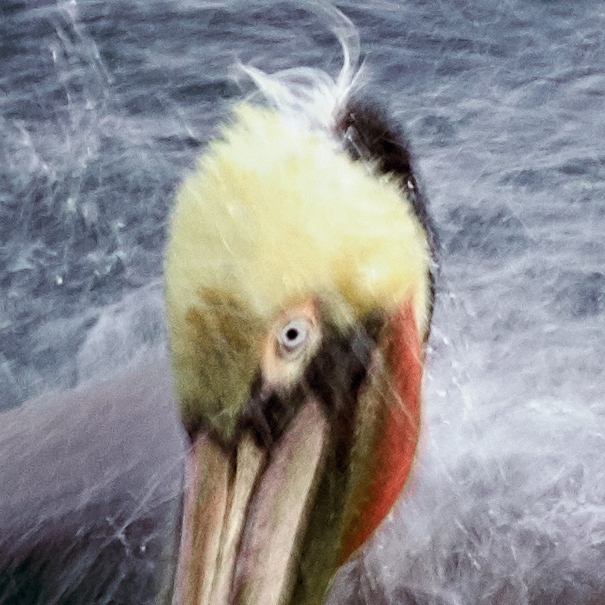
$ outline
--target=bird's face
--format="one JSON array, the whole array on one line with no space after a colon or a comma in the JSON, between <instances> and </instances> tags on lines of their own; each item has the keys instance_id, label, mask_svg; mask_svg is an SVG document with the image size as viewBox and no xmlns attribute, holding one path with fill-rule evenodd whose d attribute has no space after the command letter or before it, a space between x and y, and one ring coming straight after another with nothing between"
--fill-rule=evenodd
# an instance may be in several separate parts
<instances>
[{"instance_id":1,"label":"bird's face","mask_svg":"<svg viewBox=\"0 0 605 605\"><path fill-rule=\"evenodd\" d=\"M423 230L393 182L373 176L371 168L351 162L326 136L307 131L274 113L245 106L239 110L236 122L202 159L198 171L182 185L173 217L166 269L166 290L174 377L183 423L192 440L177 592L182 603L270 605L319 602L333 570L365 541L389 509L406 480L416 444L423 340L428 324L430 255Z\"/></svg>"}]
</instances>

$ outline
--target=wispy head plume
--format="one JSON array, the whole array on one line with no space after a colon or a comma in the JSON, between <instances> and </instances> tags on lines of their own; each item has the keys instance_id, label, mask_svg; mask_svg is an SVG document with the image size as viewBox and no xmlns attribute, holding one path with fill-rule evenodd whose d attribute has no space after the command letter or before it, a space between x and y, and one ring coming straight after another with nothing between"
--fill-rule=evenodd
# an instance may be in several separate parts
<instances>
[{"instance_id":1,"label":"wispy head plume","mask_svg":"<svg viewBox=\"0 0 605 605\"><path fill-rule=\"evenodd\" d=\"M270 74L250 65L239 64L238 68L253 81L257 88L251 95L251 100L261 99L280 112L292 119L305 121L313 128L331 129L333 120L353 89L358 83L361 72L359 35L357 29L349 18L334 6L314 1L304 2L304 8L317 15L334 34L340 43L343 55L343 65L336 79L322 69L303 66L280 70Z\"/></svg>"}]
</instances>

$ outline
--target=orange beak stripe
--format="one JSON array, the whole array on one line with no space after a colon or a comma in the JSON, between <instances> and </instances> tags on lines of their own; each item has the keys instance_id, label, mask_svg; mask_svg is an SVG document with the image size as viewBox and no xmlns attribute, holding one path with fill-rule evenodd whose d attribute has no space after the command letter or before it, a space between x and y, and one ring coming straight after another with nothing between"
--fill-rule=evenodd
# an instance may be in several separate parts
<instances>
[{"instance_id":1,"label":"orange beak stripe","mask_svg":"<svg viewBox=\"0 0 605 605\"><path fill-rule=\"evenodd\" d=\"M383 433L378 437L374 452L376 464L375 471L369 490L369 496L358 518L360 521L344 539L341 564L347 560L370 536L389 512L403 488L409 474L413 461L419 436L422 369L421 344L411 304L407 302L393 317L389 327L390 341L387 346L387 361L392 378L394 400L390 404L385 416Z\"/></svg>"}]
</instances>

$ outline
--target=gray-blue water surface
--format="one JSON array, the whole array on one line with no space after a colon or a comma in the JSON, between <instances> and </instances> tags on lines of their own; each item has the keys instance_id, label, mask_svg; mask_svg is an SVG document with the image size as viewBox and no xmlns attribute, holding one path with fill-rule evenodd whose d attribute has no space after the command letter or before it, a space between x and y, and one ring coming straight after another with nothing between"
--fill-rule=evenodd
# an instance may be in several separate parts
<instances>
[{"instance_id":1,"label":"gray-blue water surface","mask_svg":"<svg viewBox=\"0 0 605 605\"><path fill-rule=\"evenodd\" d=\"M605 134L605 9L601 1L513 0L378 0L337 3L360 29L368 95L386 103L407 132L440 236L437 308L427 364L424 427L415 473L404 498L361 558L338 577L329 603L585 605L605 602ZM53 409L53 398L22 406L27 399L113 375L165 354L161 280L166 221L175 188L235 101L250 88L232 79L237 60L269 71L308 64L336 75L342 60L338 43L320 19L299 4L179 0L4 1L0 7L0 447L0 603L151 603L178 492L183 448L172 411L134 410L128 419L112 420L114 411ZM88 478L70 477L61 455L91 459ZM36 454L54 458L51 474ZM37 486L56 481L52 497Z\"/></svg>"}]
</instances>

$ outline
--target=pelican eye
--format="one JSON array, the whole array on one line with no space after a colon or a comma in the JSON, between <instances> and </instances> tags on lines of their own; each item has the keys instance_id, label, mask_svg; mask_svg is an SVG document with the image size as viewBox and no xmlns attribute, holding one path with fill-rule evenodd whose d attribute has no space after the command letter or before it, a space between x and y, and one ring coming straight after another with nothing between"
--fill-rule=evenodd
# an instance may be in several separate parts
<instances>
[{"instance_id":1,"label":"pelican eye","mask_svg":"<svg viewBox=\"0 0 605 605\"><path fill-rule=\"evenodd\" d=\"M297 318L288 322L281 330L278 337L279 346L282 352L289 356L298 353L304 346L308 339L310 331L310 324L305 318Z\"/></svg>"}]
</instances>

